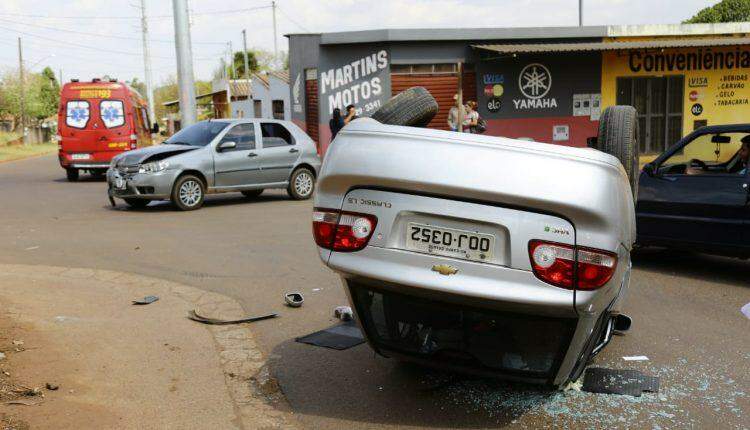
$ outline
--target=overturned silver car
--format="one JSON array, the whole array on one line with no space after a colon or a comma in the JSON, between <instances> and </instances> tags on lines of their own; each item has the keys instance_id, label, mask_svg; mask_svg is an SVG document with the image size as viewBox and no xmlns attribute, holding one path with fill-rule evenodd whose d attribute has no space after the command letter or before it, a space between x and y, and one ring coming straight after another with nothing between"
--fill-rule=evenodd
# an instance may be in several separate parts
<instances>
[{"instance_id":1,"label":"overturned silver car","mask_svg":"<svg viewBox=\"0 0 750 430\"><path fill-rule=\"evenodd\" d=\"M636 133L632 107L615 107L603 115L599 146L617 148L627 167L614 156L598 150L391 125L366 118L356 120L343 129L328 150L319 177L313 217L313 232L323 263L340 274L359 323L371 347L381 354L460 371L557 386L579 376L588 361L606 345L615 329L627 330L630 319L620 314L631 271L630 252L635 239L633 192L630 178L637 154Z\"/></svg>"}]
</instances>

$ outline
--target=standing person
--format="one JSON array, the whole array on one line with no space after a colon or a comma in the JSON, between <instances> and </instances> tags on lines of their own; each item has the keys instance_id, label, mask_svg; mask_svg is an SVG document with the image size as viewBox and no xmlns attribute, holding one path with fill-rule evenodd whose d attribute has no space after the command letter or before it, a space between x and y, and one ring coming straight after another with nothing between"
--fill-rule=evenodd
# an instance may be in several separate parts
<instances>
[{"instance_id":1,"label":"standing person","mask_svg":"<svg viewBox=\"0 0 750 430\"><path fill-rule=\"evenodd\" d=\"M477 127L479 120L479 114L477 110L477 103L473 101L468 101L466 107L467 112L463 124L464 128L464 132L477 134Z\"/></svg>"},{"instance_id":2,"label":"standing person","mask_svg":"<svg viewBox=\"0 0 750 430\"><path fill-rule=\"evenodd\" d=\"M338 108L334 108L332 117L329 121L329 126L331 133L331 140L335 139L338 132L343 128L345 124L344 119L341 114L341 110Z\"/></svg>"},{"instance_id":3,"label":"standing person","mask_svg":"<svg viewBox=\"0 0 750 430\"><path fill-rule=\"evenodd\" d=\"M448 114L447 123L451 131L458 131L459 119L458 94L453 95L454 105L450 109ZM466 116L465 109L461 106L463 113L464 119Z\"/></svg>"},{"instance_id":4,"label":"standing person","mask_svg":"<svg viewBox=\"0 0 750 430\"><path fill-rule=\"evenodd\" d=\"M347 116L344 120L344 123L347 124L353 120L358 118L357 114L356 113L356 109L355 105L351 104L346 107Z\"/></svg>"}]
</instances>

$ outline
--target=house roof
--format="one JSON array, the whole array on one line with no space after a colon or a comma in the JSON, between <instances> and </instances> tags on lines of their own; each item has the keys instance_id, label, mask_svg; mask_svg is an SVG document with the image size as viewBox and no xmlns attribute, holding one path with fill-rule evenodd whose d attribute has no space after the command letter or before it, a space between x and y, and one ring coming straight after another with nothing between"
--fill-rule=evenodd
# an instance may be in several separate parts
<instances>
[{"instance_id":1,"label":"house roof","mask_svg":"<svg viewBox=\"0 0 750 430\"><path fill-rule=\"evenodd\" d=\"M502 53L520 53L553 52L594 51L640 49L720 46L745 45L750 44L750 38L744 37L724 37L722 38L691 38L669 39L654 39L631 41L566 43L541 43L519 44L498 44L472 45L472 47Z\"/></svg>"},{"instance_id":2,"label":"house roof","mask_svg":"<svg viewBox=\"0 0 750 430\"><path fill-rule=\"evenodd\" d=\"M235 80L229 80L228 82L231 96L233 97L244 96L248 97L252 96L252 91L251 84L252 80L237 79Z\"/></svg>"},{"instance_id":3,"label":"house roof","mask_svg":"<svg viewBox=\"0 0 750 430\"><path fill-rule=\"evenodd\" d=\"M382 29L326 33L304 33L288 34L287 37L299 35L301 36L320 35L322 45L349 44L356 43L450 41L467 40L465 41L540 39L571 39L617 37L680 36L690 35L694 36L750 33L750 22L739 22L737 23L644 25L553 27L479 28L443 28L421 29Z\"/></svg>"}]
</instances>

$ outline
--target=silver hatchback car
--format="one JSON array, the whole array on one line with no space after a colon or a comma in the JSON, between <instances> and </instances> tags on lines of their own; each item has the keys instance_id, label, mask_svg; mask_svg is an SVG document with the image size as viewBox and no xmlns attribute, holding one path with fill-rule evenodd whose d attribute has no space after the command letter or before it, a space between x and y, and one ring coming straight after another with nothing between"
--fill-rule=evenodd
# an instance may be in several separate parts
<instances>
[{"instance_id":1,"label":"silver hatchback car","mask_svg":"<svg viewBox=\"0 0 750 430\"><path fill-rule=\"evenodd\" d=\"M292 122L266 119L220 119L199 122L176 133L163 144L124 153L114 158L107 172L108 192L114 205L114 198L122 199L131 207L145 207L151 200L171 200L180 210L193 210L201 207L206 193L239 192L248 197L256 197L269 188L285 188L293 199L307 199L312 196L321 162L314 141Z\"/></svg>"}]
</instances>

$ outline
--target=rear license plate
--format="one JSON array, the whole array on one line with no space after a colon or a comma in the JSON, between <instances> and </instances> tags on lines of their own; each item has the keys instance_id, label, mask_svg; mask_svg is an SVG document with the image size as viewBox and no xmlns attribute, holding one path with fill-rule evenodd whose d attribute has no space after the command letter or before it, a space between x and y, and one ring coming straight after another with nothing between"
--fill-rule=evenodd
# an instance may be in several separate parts
<instances>
[{"instance_id":1,"label":"rear license plate","mask_svg":"<svg viewBox=\"0 0 750 430\"><path fill-rule=\"evenodd\" d=\"M91 158L90 154L72 154L71 157L72 160L87 160Z\"/></svg>"},{"instance_id":2,"label":"rear license plate","mask_svg":"<svg viewBox=\"0 0 750 430\"><path fill-rule=\"evenodd\" d=\"M407 249L431 254L458 258L476 261L487 261L491 259L495 243L495 236L487 234L436 226L413 223L409 223L406 235L406 243Z\"/></svg>"}]
</instances>

